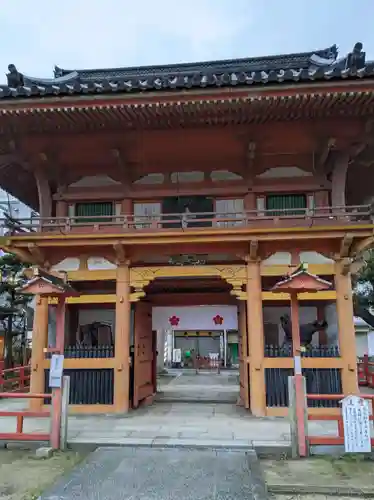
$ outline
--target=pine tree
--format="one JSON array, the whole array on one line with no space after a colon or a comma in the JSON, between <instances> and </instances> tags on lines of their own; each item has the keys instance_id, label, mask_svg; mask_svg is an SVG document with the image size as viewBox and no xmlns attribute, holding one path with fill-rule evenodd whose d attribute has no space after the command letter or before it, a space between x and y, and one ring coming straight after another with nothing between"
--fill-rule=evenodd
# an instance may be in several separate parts
<instances>
[{"instance_id":1,"label":"pine tree","mask_svg":"<svg viewBox=\"0 0 374 500\"><path fill-rule=\"evenodd\" d=\"M25 308L32 298L19 292L20 287L28 280L23 273L27 266L18 259L15 255L7 253L0 257L0 274L1 278L0 285L0 322L4 335L4 360L5 368L12 368L14 363L13 350L13 344L14 338L22 333L25 338L26 332L26 313Z\"/></svg>"}]
</instances>

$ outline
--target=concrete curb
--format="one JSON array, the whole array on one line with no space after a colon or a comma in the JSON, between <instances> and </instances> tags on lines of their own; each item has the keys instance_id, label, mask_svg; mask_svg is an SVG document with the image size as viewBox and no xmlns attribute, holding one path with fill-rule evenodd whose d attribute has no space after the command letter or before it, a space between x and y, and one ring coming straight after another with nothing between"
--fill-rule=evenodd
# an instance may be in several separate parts
<instances>
[{"instance_id":1,"label":"concrete curb","mask_svg":"<svg viewBox=\"0 0 374 500\"><path fill-rule=\"evenodd\" d=\"M302 495L319 495L336 496L357 497L374 499L374 488L362 488L336 485L328 486L315 485L295 484L286 485L274 484L267 484L267 491L272 494L293 495L297 494Z\"/></svg>"},{"instance_id":2,"label":"concrete curb","mask_svg":"<svg viewBox=\"0 0 374 500\"><path fill-rule=\"evenodd\" d=\"M276 458L289 456L290 452L290 445L287 444L275 446L272 444L251 442L236 440L238 441L210 440L207 439L198 441L179 438L164 438L146 439L142 440L129 438L120 442L116 443L112 441L104 442L81 441L77 440L68 442L68 448L72 450L87 449L95 449L99 447L139 447L162 448L174 448L222 450L235 451L252 451L262 458Z\"/></svg>"}]
</instances>

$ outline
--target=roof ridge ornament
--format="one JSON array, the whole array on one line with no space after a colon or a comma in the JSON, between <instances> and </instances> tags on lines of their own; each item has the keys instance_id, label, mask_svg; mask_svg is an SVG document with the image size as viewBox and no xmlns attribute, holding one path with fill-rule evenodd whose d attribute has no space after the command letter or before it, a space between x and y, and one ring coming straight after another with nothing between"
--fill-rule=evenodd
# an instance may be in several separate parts
<instances>
[{"instance_id":1,"label":"roof ridge ornament","mask_svg":"<svg viewBox=\"0 0 374 500\"><path fill-rule=\"evenodd\" d=\"M348 53L346 60L345 69L357 70L361 69L365 67L366 59L366 52L363 51L363 42L357 42L354 46L352 52Z\"/></svg>"},{"instance_id":2,"label":"roof ridge ornament","mask_svg":"<svg viewBox=\"0 0 374 500\"><path fill-rule=\"evenodd\" d=\"M10 71L6 74L8 86L12 88L18 88L24 86L24 79L23 74L19 72L14 64L9 64L8 67L8 71Z\"/></svg>"}]
</instances>

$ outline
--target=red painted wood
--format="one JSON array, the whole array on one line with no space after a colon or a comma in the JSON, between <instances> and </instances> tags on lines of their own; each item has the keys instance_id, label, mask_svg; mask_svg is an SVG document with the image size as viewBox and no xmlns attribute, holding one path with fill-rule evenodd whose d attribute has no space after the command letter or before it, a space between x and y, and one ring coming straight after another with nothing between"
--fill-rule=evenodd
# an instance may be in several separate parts
<instances>
[{"instance_id":1,"label":"red painted wood","mask_svg":"<svg viewBox=\"0 0 374 500\"><path fill-rule=\"evenodd\" d=\"M51 440L49 434L45 433L34 433L28 434L24 433L20 433L14 432L16 433L0 433L0 440L5 441L47 441Z\"/></svg>"},{"instance_id":2,"label":"red painted wood","mask_svg":"<svg viewBox=\"0 0 374 500\"><path fill-rule=\"evenodd\" d=\"M152 323L151 304L144 302L138 302L135 307L134 334L134 380L133 403L133 407L137 408L143 400L153 395L155 391L154 374L154 367L155 345L153 340Z\"/></svg>"}]
</instances>

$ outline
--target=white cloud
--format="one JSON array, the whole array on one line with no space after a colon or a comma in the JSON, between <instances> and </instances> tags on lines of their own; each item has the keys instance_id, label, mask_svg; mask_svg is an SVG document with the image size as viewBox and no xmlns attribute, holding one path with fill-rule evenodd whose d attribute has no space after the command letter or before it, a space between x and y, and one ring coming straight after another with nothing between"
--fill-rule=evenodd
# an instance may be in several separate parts
<instances>
[{"instance_id":1,"label":"white cloud","mask_svg":"<svg viewBox=\"0 0 374 500\"><path fill-rule=\"evenodd\" d=\"M192 0L185 2L174 0L142 0L136 3L131 0L65 0L61 3L54 0L40 0L36 3L23 1L15 3L5 0L7 5L2 7L0 18L1 25L0 42L3 49L0 55L0 70L12 62L24 73L35 76L49 76L55 63L63 67L103 67L176 62L183 60L200 60L208 58L236 57L233 47L238 45L238 37L247 32L251 22L251 0Z\"/></svg>"}]
</instances>

